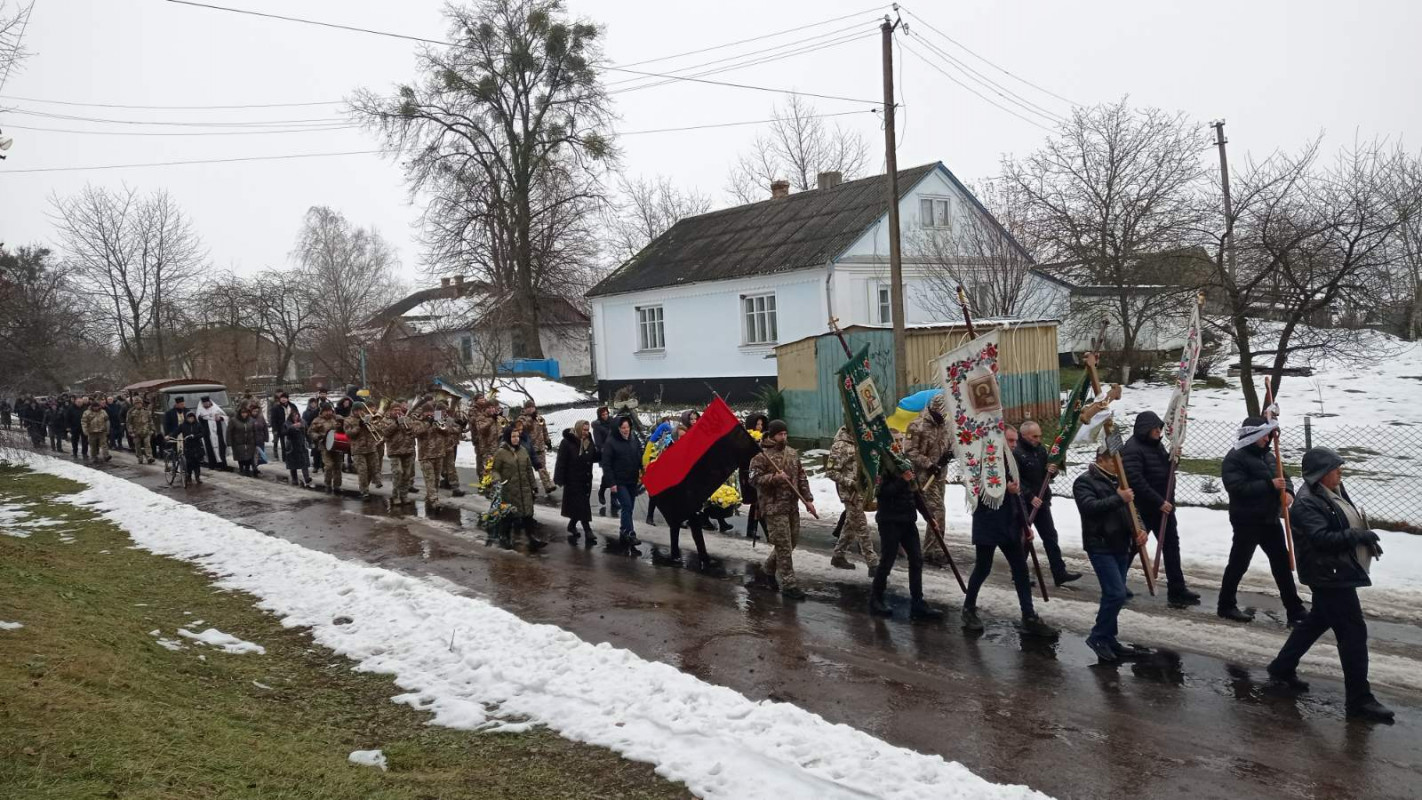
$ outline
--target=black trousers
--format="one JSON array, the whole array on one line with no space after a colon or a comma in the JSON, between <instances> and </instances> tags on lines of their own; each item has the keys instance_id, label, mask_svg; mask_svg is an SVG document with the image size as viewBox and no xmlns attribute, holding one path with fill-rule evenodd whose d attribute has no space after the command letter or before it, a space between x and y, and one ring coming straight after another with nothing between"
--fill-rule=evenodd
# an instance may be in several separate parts
<instances>
[{"instance_id":1,"label":"black trousers","mask_svg":"<svg viewBox=\"0 0 1422 800\"><path fill-rule=\"evenodd\" d=\"M709 557L705 543L703 532L703 521L698 514L684 523L677 521L668 520L670 531L670 549L674 557L679 554L679 542L681 527L685 523L689 527L699 557L704 563Z\"/></svg>"},{"instance_id":2,"label":"black trousers","mask_svg":"<svg viewBox=\"0 0 1422 800\"><path fill-rule=\"evenodd\" d=\"M1038 509L1033 522L1033 526L1043 547L1050 565L1051 572L1054 578L1061 578L1067 571L1060 549L1058 532L1055 527L1051 505L1044 499L1043 505ZM1028 513L1032 511L1029 506Z\"/></svg>"},{"instance_id":3,"label":"black trousers","mask_svg":"<svg viewBox=\"0 0 1422 800\"><path fill-rule=\"evenodd\" d=\"M1167 518L1163 538L1160 530L1162 513L1159 508L1149 508L1138 503L1137 508L1145 525L1157 539L1158 545L1164 548L1162 557L1167 579L1167 595L1174 595L1187 589L1182 569L1177 522L1177 514L1173 513Z\"/></svg>"},{"instance_id":4,"label":"black trousers","mask_svg":"<svg viewBox=\"0 0 1422 800\"><path fill-rule=\"evenodd\" d=\"M887 581L901 546L907 555L909 574L910 597L914 600L923 600L922 577L923 558L919 533L915 524L906 522L882 522L876 520L880 539L880 561L872 583L873 597L882 597L886 589Z\"/></svg>"},{"instance_id":5,"label":"black trousers","mask_svg":"<svg viewBox=\"0 0 1422 800\"><path fill-rule=\"evenodd\" d=\"M1306 609L1298 593L1289 562L1283 527L1280 521L1276 519L1270 524L1258 524L1233 527L1233 538L1229 559L1223 575L1219 598L1219 610L1237 607L1237 592L1239 584L1246 573L1256 548L1262 549L1267 557L1285 609L1290 618L1302 616Z\"/></svg>"},{"instance_id":6,"label":"black trousers","mask_svg":"<svg viewBox=\"0 0 1422 800\"><path fill-rule=\"evenodd\" d=\"M990 574L996 552L1000 549L1007 559L1023 616L1029 616L1035 614L1032 596L1032 583L1028 568L1025 551L1020 540L1015 538L993 545L975 545L975 565L968 584L968 590L964 603L964 608L975 608L978 594L982 585Z\"/></svg>"},{"instance_id":7,"label":"black trousers","mask_svg":"<svg viewBox=\"0 0 1422 800\"><path fill-rule=\"evenodd\" d=\"M1367 676L1368 666L1367 629L1356 588L1314 588L1313 593L1313 605L1304 620L1294 628L1275 660L1269 666L1269 672L1281 675L1293 674L1302 658L1325 631L1333 630L1344 675L1347 708L1353 709L1374 699Z\"/></svg>"}]
</instances>

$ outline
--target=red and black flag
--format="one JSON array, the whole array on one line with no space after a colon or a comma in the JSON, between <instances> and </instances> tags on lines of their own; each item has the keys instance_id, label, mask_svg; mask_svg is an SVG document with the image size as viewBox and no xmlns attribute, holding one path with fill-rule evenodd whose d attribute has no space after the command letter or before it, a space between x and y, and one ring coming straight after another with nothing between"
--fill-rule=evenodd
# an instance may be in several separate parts
<instances>
[{"instance_id":1,"label":"red and black flag","mask_svg":"<svg viewBox=\"0 0 1422 800\"><path fill-rule=\"evenodd\" d=\"M697 422L648 466L642 482L664 517L672 521L684 521L700 510L713 493L736 471L752 459L759 447L723 400L717 397L704 411Z\"/></svg>"}]
</instances>

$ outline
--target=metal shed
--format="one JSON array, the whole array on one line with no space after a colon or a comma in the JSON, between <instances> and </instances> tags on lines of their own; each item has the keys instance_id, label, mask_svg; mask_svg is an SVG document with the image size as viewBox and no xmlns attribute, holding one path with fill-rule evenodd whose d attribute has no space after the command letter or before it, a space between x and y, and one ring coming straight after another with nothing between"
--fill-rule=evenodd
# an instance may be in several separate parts
<instances>
[{"instance_id":1,"label":"metal shed","mask_svg":"<svg viewBox=\"0 0 1422 800\"><path fill-rule=\"evenodd\" d=\"M999 378L1008 420L1014 423L1027 419L1056 420L1061 408L1057 345L1058 320L985 320L974 323L980 333L995 329L1002 330ZM785 418L795 438L830 439L843 423L843 413L834 375L847 359L834 333L826 333L783 344L775 348L779 387L785 398ZM958 324L908 326L907 337L909 393L937 386L930 372L930 362L967 338L966 326ZM842 330L852 352L867 343L875 381L881 388L886 406L899 400L889 397L894 369L892 328L857 325Z\"/></svg>"}]
</instances>

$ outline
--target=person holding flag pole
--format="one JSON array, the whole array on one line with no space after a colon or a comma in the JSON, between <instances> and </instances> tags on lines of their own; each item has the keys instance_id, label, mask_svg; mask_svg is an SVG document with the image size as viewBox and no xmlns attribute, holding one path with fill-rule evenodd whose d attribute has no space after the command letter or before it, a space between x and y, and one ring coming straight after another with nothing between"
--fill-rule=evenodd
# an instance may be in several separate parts
<instances>
[{"instance_id":1,"label":"person holding flag pole","mask_svg":"<svg viewBox=\"0 0 1422 800\"><path fill-rule=\"evenodd\" d=\"M1202 346L1201 310L1205 300L1205 293L1199 292L1187 329L1177 372L1177 380L1167 408L1161 437L1169 442L1169 471L1164 498L1172 498L1188 425L1188 405ZM1156 530L1157 544L1153 564L1154 577L1158 581L1164 552L1167 533L1166 528L1172 521L1174 506L1160 515L1160 523Z\"/></svg>"}]
</instances>

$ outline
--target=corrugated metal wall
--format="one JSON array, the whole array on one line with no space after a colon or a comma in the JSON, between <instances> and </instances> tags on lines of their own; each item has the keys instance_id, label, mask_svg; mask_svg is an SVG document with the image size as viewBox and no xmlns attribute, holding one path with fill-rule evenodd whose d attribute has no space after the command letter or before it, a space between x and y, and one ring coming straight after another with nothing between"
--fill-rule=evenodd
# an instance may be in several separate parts
<instances>
[{"instance_id":1,"label":"corrugated metal wall","mask_svg":"<svg viewBox=\"0 0 1422 800\"><path fill-rule=\"evenodd\" d=\"M848 359L833 333L791 343L776 349L780 385L786 396L786 420L795 438L830 438L842 423L843 415L839 393L833 384L835 373ZM1009 420L1015 422L1028 418L1048 420L1057 418L1060 404L1056 324L1009 327L1001 334L1002 352L999 377ZM954 326L909 330L906 345L909 367L910 393L939 385L929 366L930 362L965 339L966 329ZM867 343L874 377L889 407L900 398L891 396L893 361L892 330L851 326L844 334L852 352Z\"/></svg>"}]
</instances>

